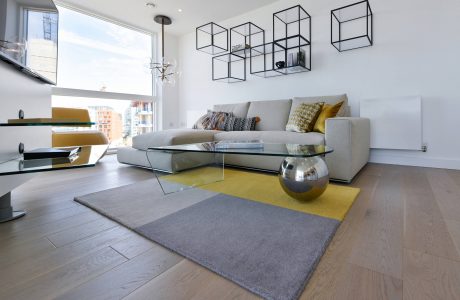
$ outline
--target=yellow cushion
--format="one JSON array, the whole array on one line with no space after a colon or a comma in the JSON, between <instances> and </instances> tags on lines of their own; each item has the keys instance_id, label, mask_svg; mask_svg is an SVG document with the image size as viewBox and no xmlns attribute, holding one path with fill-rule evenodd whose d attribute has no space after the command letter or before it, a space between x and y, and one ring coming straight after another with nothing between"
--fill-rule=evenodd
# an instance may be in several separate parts
<instances>
[{"instance_id":1,"label":"yellow cushion","mask_svg":"<svg viewBox=\"0 0 460 300\"><path fill-rule=\"evenodd\" d=\"M78 122L91 122L88 110L84 109L67 108L57 107L53 107L52 110L52 118L57 119L76 119L80 121Z\"/></svg>"},{"instance_id":2,"label":"yellow cushion","mask_svg":"<svg viewBox=\"0 0 460 300\"><path fill-rule=\"evenodd\" d=\"M325 133L325 127L326 119L336 117L337 114L341 108L344 102L345 101L343 101L333 105L327 104L323 105L322 110L315 123L313 131L323 133Z\"/></svg>"},{"instance_id":3,"label":"yellow cushion","mask_svg":"<svg viewBox=\"0 0 460 300\"><path fill-rule=\"evenodd\" d=\"M70 131L66 132L53 132L52 137L52 146L55 147L83 146L86 145L101 145L110 144L107 138L102 132L94 131Z\"/></svg>"}]
</instances>

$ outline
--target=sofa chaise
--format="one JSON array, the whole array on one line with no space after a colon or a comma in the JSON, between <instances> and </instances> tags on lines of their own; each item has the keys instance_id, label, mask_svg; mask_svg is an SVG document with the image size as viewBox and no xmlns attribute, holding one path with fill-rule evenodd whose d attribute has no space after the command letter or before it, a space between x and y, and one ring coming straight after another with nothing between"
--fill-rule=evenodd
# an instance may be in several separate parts
<instances>
[{"instance_id":1,"label":"sofa chaise","mask_svg":"<svg viewBox=\"0 0 460 300\"><path fill-rule=\"evenodd\" d=\"M168 130L140 135L133 138L133 146L119 149L117 156L120 163L150 168L150 162L154 169L167 172L174 172L194 167L205 162L208 157L204 154L201 158L198 154L182 153L174 154L158 153L148 161L146 155L147 147L175 145L228 140L251 140L258 139L268 143L307 144L324 144L333 148L334 152L325 156L331 179L337 181L350 182L354 177L368 161L369 157L370 133L370 124L369 119L349 117L349 109L346 95L310 97L282 100L245 102L236 104L214 105L213 111L231 112L235 117L259 117L260 121L256 124L256 131L232 131L226 132L209 130L181 129ZM345 101L339 113L340 117L327 119L325 134L314 132L305 133L291 132L285 130L290 114L302 103L323 102L333 104L341 101ZM259 156L225 155L225 165L269 171L278 171L283 158L279 158Z\"/></svg>"}]
</instances>

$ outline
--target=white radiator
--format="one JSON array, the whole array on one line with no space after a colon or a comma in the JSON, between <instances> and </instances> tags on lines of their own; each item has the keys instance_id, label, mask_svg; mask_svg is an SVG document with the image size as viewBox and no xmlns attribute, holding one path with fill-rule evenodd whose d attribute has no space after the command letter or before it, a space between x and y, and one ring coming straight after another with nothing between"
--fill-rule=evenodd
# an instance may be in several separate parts
<instances>
[{"instance_id":1,"label":"white radiator","mask_svg":"<svg viewBox=\"0 0 460 300\"><path fill-rule=\"evenodd\" d=\"M370 118L371 128L371 148L378 149L416 150L423 150L422 131L422 101L421 96L412 96L410 97L389 98L362 100L360 104L360 116L366 118Z\"/></svg>"}]
</instances>

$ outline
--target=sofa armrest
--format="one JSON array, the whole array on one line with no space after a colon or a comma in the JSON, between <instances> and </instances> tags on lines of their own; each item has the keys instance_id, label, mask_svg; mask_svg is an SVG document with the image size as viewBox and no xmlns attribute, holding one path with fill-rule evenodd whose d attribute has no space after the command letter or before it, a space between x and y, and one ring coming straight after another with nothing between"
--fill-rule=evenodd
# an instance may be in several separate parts
<instances>
[{"instance_id":1,"label":"sofa armrest","mask_svg":"<svg viewBox=\"0 0 460 300\"><path fill-rule=\"evenodd\" d=\"M365 166L369 159L370 145L370 120L365 118L341 117L337 118L326 119L325 143L334 149L333 153L326 155L326 159L330 172L330 178L342 181L350 182L357 173Z\"/></svg>"}]
</instances>

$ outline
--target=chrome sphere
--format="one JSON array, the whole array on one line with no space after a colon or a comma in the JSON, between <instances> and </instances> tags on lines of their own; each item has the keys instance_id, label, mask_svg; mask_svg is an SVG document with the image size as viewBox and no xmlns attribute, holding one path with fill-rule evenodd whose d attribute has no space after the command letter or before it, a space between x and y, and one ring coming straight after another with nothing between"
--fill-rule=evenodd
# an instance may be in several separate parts
<instances>
[{"instance_id":1,"label":"chrome sphere","mask_svg":"<svg viewBox=\"0 0 460 300\"><path fill-rule=\"evenodd\" d=\"M298 200L312 200L320 196L327 188L329 181L329 175L327 165L321 157L298 158L296 157L287 157L281 164L278 177L283 190L290 196Z\"/></svg>"}]
</instances>

